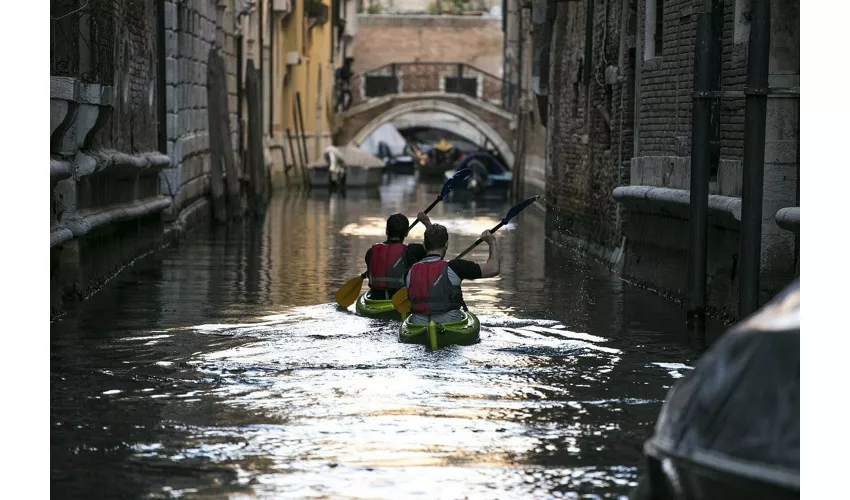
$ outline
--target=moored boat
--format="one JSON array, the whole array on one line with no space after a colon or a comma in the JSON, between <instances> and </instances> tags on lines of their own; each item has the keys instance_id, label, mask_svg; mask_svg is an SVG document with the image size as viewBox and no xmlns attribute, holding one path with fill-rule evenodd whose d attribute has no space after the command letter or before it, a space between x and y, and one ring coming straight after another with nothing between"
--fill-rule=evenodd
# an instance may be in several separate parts
<instances>
[{"instance_id":1,"label":"moored boat","mask_svg":"<svg viewBox=\"0 0 850 500\"><path fill-rule=\"evenodd\" d=\"M439 323L432 321L426 324L411 323L412 316L408 316L402 323L399 330L399 340L403 343L423 344L434 350L451 345L471 345L480 342L480 322L475 314L463 311L464 318L455 322Z\"/></svg>"},{"instance_id":2,"label":"moored boat","mask_svg":"<svg viewBox=\"0 0 850 500\"><path fill-rule=\"evenodd\" d=\"M798 279L758 312L724 334L697 362L692 372L670 390L657 421L654 434L644 445L647 469L630 498L634 500L650 500L658 498L688 500L769 498L774 499L800 499L800 292Z\"/></svg>"},{"instance_id":3,"label":"moored boat","mask_svg":"<svg viewBox=\"0 0 850 500\"><path fill-rule=\"evenodd\" d=\"M349 146L338 147L329 145L325 150L324 161L310 163L308 167L309 174L308 178L312 188L328 186L335 186L349 188L372 188L380 185L383 177L384 163L360 148Z\"/></svg>"},{"instance_id":4,"label":"moored boat","mask_svg":"<svg viewBox=\"0 0 850 500\"><path fill-rule=\"evenodd\" d=\"M367 291L359 296L356 302L356 310L360 315L371 318L382 319L392 319L401 320L401 315L394 308L390 299L374 299L369 296L371 292Z\"/></svg>"}]
</instances>

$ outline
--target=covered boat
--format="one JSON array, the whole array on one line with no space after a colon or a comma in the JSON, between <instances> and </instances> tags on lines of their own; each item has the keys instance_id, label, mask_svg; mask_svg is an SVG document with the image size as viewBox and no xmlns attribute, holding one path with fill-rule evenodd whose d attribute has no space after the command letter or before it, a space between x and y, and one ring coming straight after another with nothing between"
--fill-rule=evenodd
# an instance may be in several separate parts
<instances>
[{"instance_id":1,"label":"covered boat","mask_svg":"<svg viewBox=\"0 0 850 500\"><path fill-rule=\"evenodd\" d=\"M372 132L359 146L382 160L385 166L385 171L401 174L413 174L417 165L423 163L424 157L414 144L410 143L391 123L385 123Z\"/></svg>"},{"instance_id":2,"label":"covered boat","mask_svg":"<svg viewBox=\"0 0 850 500\"><path fill-rule=\"evenodd\" d=\"M442 178L446 171L452 169L452 167L464 154L452 143L442 137L438 142L434 143L427 156L426 162L417 168L420 178L433 178L437 179Z\"/></svg>"},{"instance_id":3,"label":"covered boat","mask_svg":"<svg viewBox=\"0 0 850 500\"><path fill-rule=\"evenodd\" d=\"M309 165L311 187L317 187L333 185L349 188L376 187L381 183L384 166L383 162L363 149L353 146L334 147L329 145L325 150L324 156L325 162Z\"/></svg>"},{"instance_id":4,"label":"covered boat","mask_svg":"<svg viewBox=\"0 0 850 500\"><path fill-rule=\"evenodd\" d=\"M740 499L763 498L776 499L799 498L800 416L800 296L798 280L757 313L728 331L697 362L693 371L670 390L657 422L654 435L645 443L644 450L648 463L648 470L631 496L632 500L665 499Z\"/></svg>"}]
</instances>

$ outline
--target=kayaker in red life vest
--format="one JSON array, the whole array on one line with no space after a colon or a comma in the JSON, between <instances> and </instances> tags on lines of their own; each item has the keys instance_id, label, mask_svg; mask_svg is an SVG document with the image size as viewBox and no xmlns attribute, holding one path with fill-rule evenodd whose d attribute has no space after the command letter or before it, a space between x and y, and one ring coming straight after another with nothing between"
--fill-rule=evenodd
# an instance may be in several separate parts
<instances>
[{"instance_id":1,"label":"kayaker in red life vest","mask_svg":"<svg viewBox=\"0 0 850 500\"><path fill-rule=\"evenodd\" d=\"M409 224L408 218L401 213L391 215L387 220L386 229L386 242L374 244L365 254L370 289L368 298L380 300L392 298L393 294L404 286L404 278L411 266L425 257L426 253L425 247L421 244L405 244L404 240L407 235ZM416 216L418 220L423 223L426 229L432 226L430 219L423 211Z\"/></svg>"},{"instance_id":2,"label":"kayaker in red life vest","mask_svg":"<svg viewBox=\"0 0 850 500\"><path fill-rule=\"evenodd\" d=\"M427 323L431 319L438 323L443 323L460 320L463 316L461 309L464 305L461 287L462 279L471 280L494 277L500 273L500 249L494 236L488 231L482 232L481 237L489 246L489 257L486 263L482 265L463 259L448 261L443 260L446 254L448 245L448 231L443 225L433 224L425 230L424 243L427 254L425 258L412 266L405 279L411 304L412 317L410 321L414 323Z\"/></svg>"}]
</instances>

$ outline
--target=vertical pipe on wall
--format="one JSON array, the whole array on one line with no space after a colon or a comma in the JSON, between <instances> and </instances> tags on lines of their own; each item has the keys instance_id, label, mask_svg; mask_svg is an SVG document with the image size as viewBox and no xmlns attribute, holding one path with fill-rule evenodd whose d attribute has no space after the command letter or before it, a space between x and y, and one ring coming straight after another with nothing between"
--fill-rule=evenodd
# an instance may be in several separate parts
<instances>
[{"instance_id":1,"label":"vertical pipe on wall","mask_svg":"<svg viewBox=\"0 0 850 500\"><path fill-rule=\"evenodd\" d=\"M640 4L638 4L635 36L636 42L634 64L635 62L634 75L634 91L633 96L634 100L633 121L633 145L632 158L635 159L639 158L640 150L639 143L641 119L640 120L641 97L642 73L642 69L644 58L645 35L641 37L641 33L646 33L645 25L646 21L645 15L641 19L641 13Z\"/></svg>"},{"instance_id":2,"label":"vertical pipe on wall","mask_svg":"<svg viewBox=\"0 0 850 500\"><path fill-rule=\"evenodd\" d=\"M273 12L270 12L268 17L270 26L269 33L270 47L268 79L269 77L269 121L268 125L269 129L268 133L270 137L274 137L274 131L273 127L274 123L274 81L275 77L274 70L274 64L275 48L274 41L275 25Z\"/></svg>"},{"instance_id":3,"label":"vertical pipe on wall","mask_svg":"<svg viewBox=\"0 0 850 500\"><path fill-rule=\"evenodd\" d=\"M166 82L166 78L165 21L165 0L157 0L156 5L156 46L158 64L156 68L157 74L157 82L156 86L157 100L158 129L157 131L159 151L163 154L167 154L168 137L167 124Z\"/></svg>"},{"instance_id":4,"label":"vertical pipe on wall","mask_svg":"<svg viewBox=\"0 0 850 500\"><path fill-rule=\"evenodd\" d=\"M263 94L265 79L266 69L264 66L264 26L264 18L263 13L265 0L260 0L257 5L258 15L258 36L259 46L258 53L255 57L260 85L259 91L260 113L261 113L260 124L263 120L264 106L264 98ZM262 125L261 127L260 133L262 133Z\"/></svg>"},{"instance_id":5,"label":"vertical pipe on wall","mask_svg":"<svg viewBox=\"0 0 850 500\"><path fill-rule=\"evenodd\" d=\"M305 166L309 162L309 158L306 141L306 133L304 124L303 111L300 94L300 92L296 91L295 96L296 107L297 115L297 125L300 129L300 140L303 151Z\"/></svg>"},{"instance_id":6,"label":"vertical pipe on wall","mask_svg":"<svg viewBox=\"0 0 850 500\"><path fill-rule=\"evenodd\" d=\"M687 292L687 331L701 335L705 330L705 303L706 289L708 206L710 158L712 77L711 73L712 25L711 12L700 12L697 17L694 63L693 107L692 122L690 202L689 209L689 250Z\"/></svg>"},{"instance_id":7,"label":"vertical pipe on wall","mask_svg":"<svg viewBox=\"0 0 850 500\"><path fill-rule=\"evenodd\" d=\"M629 34L629 30L628 23L631 0L621 0L620 25L620 37L618 49L618 65L617 69L620 94L619 117L618 157L617 164L617 186L622 185L623 160L624 156L625 100L628 78L626 70L626 54L627 38ZM616 205L616 227L621 228L622 219L621 212L622 208L620 204Z\"/></svg>"},{"instance_id":8,"label":"vertical pipe on wall","mask_svg":"<svg viewBox=\"0 0 850 500\"><path fill-rule=\"evenodd\" d=\"M240 159L243 158L244 150L244 129L243 106L243 90L244 86L243 65L243 45L244 35L240 32L236 39L237 75L236 89L237 97L237 118L238 140L238 155Z\"/></svg>"},{"instance_id":9,"label":"vertical pipe on wall","mask_svg":"<svg viewBox=\"0 0 850 500\"><path fill-rule=\"evenodd\" d=\"M759 306L759 277L761 269L761 250L765 138L770 42L770 0L752 0L750 15L750 34L748 52L748 63L747 82L745 91L746 99L742 193L741 248L738 315L741 319L756 311Z\"/></svg>"},{"instance_id":10,"label":"vertical pipe on wall","mask_svg":"<svg viewBox=\"0 0 850 500\"><path fill-rule=\"evenodd\" d=\"M583 83L585 87L589 86L591 76L593 72L592 52L593 48L594 0L588 0L587 4L585 34L585 49L584 60Z\"/></svg>"},{"instance_id":11,"label":"vertical pipe on wall","mask_svg":"<svg viewBox=\"0 0 850 500\"><path fill-rule=\"evenodd\" d=\"M514 104L516 110L521 114L523 109L519 107L519 103L522 98L522 80L524 73L522 63L522 48L525 44L525 40L522 35L522 20L524 9L520 2L516 2L517 20L519 27L517 30L518 47L517 48L517 61L516 65L517 71L517 83L516 94L514 98Z\"/></svg>"}]
</instances>

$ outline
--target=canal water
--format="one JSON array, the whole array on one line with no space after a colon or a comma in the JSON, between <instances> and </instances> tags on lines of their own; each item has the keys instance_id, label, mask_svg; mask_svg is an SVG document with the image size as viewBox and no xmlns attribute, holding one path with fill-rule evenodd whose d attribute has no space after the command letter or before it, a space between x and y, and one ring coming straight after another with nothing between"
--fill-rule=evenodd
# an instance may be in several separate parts
<instances>
[{"instance_id":1,"label":"canal water","mask_svg":"<svg viewBox=\"0 0 850 500\"><path fill-rule=\"evenodd\" d=\"M482 321L481 344L434 351L397 342L397 323L365 319L332 305L334 291L346 280L364 271L363 254L383 234L385 217L398 210L412 217L432 201L440 186L417 185L411 177L397 177L374 192L283 194L273 200L263 223L197 234L184 244L144 258L51 326L51 489L56 498L568 498L622 498L629 494L642 465L641 446L650 433L668 388L689 369L697 355L684 337L684 308L625 283L593 261L544 241L542 217L530 208L497 234L503 249L502 274L497 278L464 284L466 302ZM510 206L505 201L451 201L436 206L430 217L450 228L450 255L459 253L485 229L495 225ZM468 258L486 261L486 244ZM409 240L421 241L422 227L416 227Z\"/></svg>"}]
</instances>

